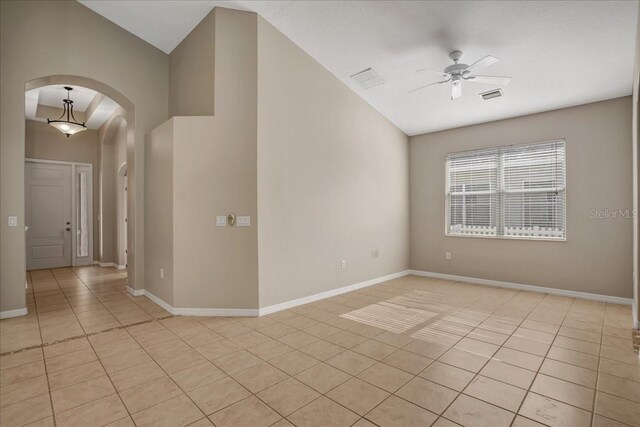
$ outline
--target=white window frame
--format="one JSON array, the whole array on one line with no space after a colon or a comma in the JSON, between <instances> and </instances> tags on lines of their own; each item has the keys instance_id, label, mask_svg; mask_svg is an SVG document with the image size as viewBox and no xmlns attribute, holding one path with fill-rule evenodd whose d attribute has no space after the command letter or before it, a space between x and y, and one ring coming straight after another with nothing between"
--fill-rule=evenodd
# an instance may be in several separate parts
<instances>
[{"instance_id":1,"label":"white window frame","mask_svg":"<svg viewBox=\"0 0 640 427\"><path fill-rule=\"evenodd\" d=\"M566 140L562 138L555 139L500 146L492 148L499 151L498 160L498 183L497 196L498 200L496 208L496 232L498 232L503 225L504 217L504 212L503 195L505 195L502 168L502 151L511 148L541 144L547 144L555 142L564 144L564 187L561 192L563 199L563 213L562 220L564 227L563 237L525 236L510 236L502 234L491 235L487 234L469 234L451 233L449 229L449 223L450 209L448 201L449 195L449 164L447 160L449 156L457 154L480 152L490 150L490 148L469 150L449 153L445 154L445 204L444 202L445 218L444 224L445 232L445 237L476 238L489 239L514 240L524 240L566 242L568 234L567 229L567 165L568 161Z\"/></svg>"}]
</instances>

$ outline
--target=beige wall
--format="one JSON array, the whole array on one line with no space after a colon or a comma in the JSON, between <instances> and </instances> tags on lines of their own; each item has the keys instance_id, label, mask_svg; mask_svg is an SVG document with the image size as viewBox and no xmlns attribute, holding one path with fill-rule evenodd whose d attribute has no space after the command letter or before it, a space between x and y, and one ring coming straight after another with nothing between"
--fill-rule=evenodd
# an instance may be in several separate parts
<instances>
[{"instance_id":1,"label":"beige wall","mask_svg":"<svg viewBox=\"0 0 640 427\"><path fill-rule=\"evenodd\" d=\"M154 289L160 288L158 296L175 307L245 309L258 308L256 135L257 81L257 14L217 8L199 25L215 29L215 46L210 46L211 34L198 27L191 33L189 43L181 45L186 58L197 57L201 51L215 49L215 79L218 84L215 93L215 116L201 117L174 117L170 120L172 137L167 136L166 123L154 130L147 146L147 193L147 235L159 240L148 237L146 259L147 288L155 295ZM230 214L251 216L251 227L215 227L215 216ZM172 176L172 184L162 184L162 188L170 187L173 195L172 218L164 211L172 208L160 200L159 183L166 183L168 174ZM172 168L154 166L161 161L164 166L166 138L170 138ZM164 236L164 228L173 230L172 242ZM159 277L159 268L165 268L165 280ZM169 298L167 287L174 287ZM190 75L182 73L181 78L188 79ZM167 278L167 269L171 269L171 278ZM163 219L153 218L160 214Z\"/></svg>"},{"instance_id":2,"label":"beige wall","mask_svg":"<svg viewBox=\"0 0 640 427\"><path fill-rule=\"evenodd\" d=\"M170 119L153 130L147 139L145 154L145 204L146 208L145 227L145 275L146 279L145 289L172 306L174 302L173 293L173 248L174 220L173 159L174 120ZM164 269L164 278L160 278L160 269Z\"/></svg>"},{"instance_id":3,"label":"beige wall","mask_svg":"<svg viewBox=\"0 0 640 427\"><path fill-rule=\"evenodd\" d=\"M170 116L210 116L214 114L215 49L215 12L211 11L170 54L169 88L170 92Z\"/></svg>"},{"instance_id":4,"label":"beige wall","mask_svg":"<svg viewBox=\"0 0 640 427\"><path fill-rule=\"evenodd\" d=\"M167 136L163 126L155 130L147 147L147 236L160 234L160 228L173 228L173 302L158 295L176 307L250 309L280 303L407 269L409 245L408 142L407 137L289 40L255 14L218 8L199 27L214 28L215 116L205 117L172 117L172 168L155 168L154 152L163 148ZM147 242L147 289L155 282L166 284L169 254L157 248L167 242ZM160 209L169 209L152 196L156 183L165 181L172 174L173 216L170 227L151 218ZM201 51L211 53L210 32L197 27L180 47L181 58L197 57ZM251 216L251 227L215 227L215 216L231 213ZM181 93L188 96L198 89L194 86ZM159 278L159 268L165 268L165 280ZM190 75L177 73L178 83ZM341 258L347 260L347 270L340 267ZM166 176L151 175L152 170Z\"/></svg>"},{"instance_id":5,"label":"beige wall","mask_svg":"<svg viewBox=\"0 0 640 427\"><path fill-rule=\"evenodd\" d=\"M168 55L153 47L75 1L1 1L0 6L0 85L2 92L0 103L0 216L0 311L25 308L24 284L25 280L24 184L25 131L24 126L24 94L26 82L46 76L61 75L83 76L102 82L125 96L135 105L135 144L130 147L129 159L139 158L138 164L129 163L130 199L144 198L143 160L144 156L144 135L168 117L168 84L169 64ZM140 204L132 208L133 215L129 215L130 227L138 224L132 237L136 247L130 248L129 267L129 280L135 288L144 288L143 225L144 207ZM10 215L18 215L18 227L8 227L6 218ZM51 48L52 34L56 49ZM134 254L140 254L136 260Z\"/></svg>"},{"instance_id":6,"label":"beige wall","mask_svg":"<svg viewBox=\"0 0 640 427\"><path fill-rule=\"evenodd\" d=\"M99 135L100 159L100 170L99 174L100 188L100 211L101 219L100 223L101 231L100 250L97 254L96 259L105 263L114 263L118 265L125 265L125 258L121 250L123 231L123 196L118 174L121 167L127 160L127 122L120 115L104 124Z\"/></svg>"},{"instance_id":7,"label":"beige wall","mask_svg":"<svg viewBox=\"0 0 640 427\"><path fill-rule=\"evenodd\" d=\"M89 163L93 165L93 233L93 253L95 259L99 251L99 224L97 220L97 214L99 206L99 176L98 151L98 131L89 129L68 138L57 130L46 123L33 120L25 120L25 157L27 158L85 163Z\"/></svg>"},{"instance_id":8,"label":"beige wall","mask_svg":"<svg viewBox=\"0 0 640 427\"><path fill-rule=\"evenodd\" d=\"M258 307L257 232L256 135L256 75L257 71L256 14L215 7L213 12L215 20L215 117L191 118L174 118L176 139L174 143L174 183L175 307L254 308ZM215 227L215 216L229 213L252 216L252 227Z\"/></svg>"},{"instance_id":9,"label":"beige wall","mask_svg":"<svg viewBox=\"0 0 640 427\"><path fill-rule=\"evenodd\" d=\"M206 308L249 309L258 307L258 283L255 155L255 138L244 138L232 122L217 117L175 117L174 162L174 275L175 279L174 299L175 307ZM252 223L250 227L215 227L215 216L229 214L251 216Z\"/></svg>"},{"instance_id":10,"label":"beige wall","mask_svg":"<svg viewBox=\"0 0 640 427\"><path fill-rule=\"evenodd\" d=\"M532 115L417 136L410 138L411 234L411 267L418 270L548 287L629 298L632 294L632 219L591 219L590 210L632 210L631 122L631 97L617 99ZM444 236L445 222L445 154L453 152L520 143L549 140L555 138L566 138L567 172L567 241L561 242L450 237ZM445 260L445 252L451 252L452 260Z\"/></svg>"},{"instance_id":11,"label":"beige wall","mask_svg":"<svg viewBox=\"0 0 640 427\"><path fill-rule=\"evenodd\" d=\"M94 168L94 174L98 169L97 161L98 159L98 131L89 129L68 138L60 132L46 123L32 120L25 120L25 157L30 158L86 163L91 163Z\"/></svg>"},{"instance_id":12,"label":"beige wall","mask_svg":"<svg viewBox=\"0 0 640 427\"><path fill-rule=\"evenodd\" d=\"M409 256L408 139L405 135L312 58L263 19L258 18L258 183L260 306L263 307L330 290L407 269ZM341 259L346 259L347 269L341 269Z\"/></svg>"},{"instance_id":13,"label":"beige wall","mask_svg":"<svg viewBox=\"0 0 640 427\"><path fill-rule=\"evenodd\" d=\"M218 8L199 27L214 28L215 116L205 117L173 117L173 219L173 303L174 307L246 309L264 307L408 269L409 245L408 138L292 42L255 14ZM210 32L197 27L180 47L180 58L197 57L201 51L211 53ZM148 285L159 280L159 267L169 265L168 254L158 252L150 242L146 253ZM215 215L251 215L251 227L215 227ZM153 151L155 143L166 137L162 132L153 134L147 149ZM151 212L157 212L156 204L149 199L147 224L152 224ZM189 75L176 72L177 84L182 85ZM180 93L188 96L199 88L193 86ZM153 155L148 151L147 165L150 169ZM147 235L156 234L155 228L146 227ZM347 269L340 268L341 259L347 259ZM153 185L147 175L148 193Z\"/></svg>"}]
</instances>

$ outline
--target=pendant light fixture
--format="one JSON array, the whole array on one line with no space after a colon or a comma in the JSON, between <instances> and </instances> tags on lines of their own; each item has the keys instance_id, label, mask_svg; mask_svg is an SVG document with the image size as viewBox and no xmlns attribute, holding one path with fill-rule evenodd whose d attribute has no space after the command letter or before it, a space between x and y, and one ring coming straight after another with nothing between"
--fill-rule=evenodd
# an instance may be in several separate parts
<instances>
[{"instance_id":1,"label":"pendant light fixture","mask_svg":"<svg viewBox=\"0 0 640 427\"><path fill-rule=\"evenodd\" d=\"M63 113L61 117L56 120L47 119L47 123L64 134L68 137L82 131L86 130L87 128L84 123L81 123L76 120L73 113L73 102L70 98L70 92L74 88L66 86L64 88L68 93L66 99L63 99Z\"/></svg>"}]
</instances>

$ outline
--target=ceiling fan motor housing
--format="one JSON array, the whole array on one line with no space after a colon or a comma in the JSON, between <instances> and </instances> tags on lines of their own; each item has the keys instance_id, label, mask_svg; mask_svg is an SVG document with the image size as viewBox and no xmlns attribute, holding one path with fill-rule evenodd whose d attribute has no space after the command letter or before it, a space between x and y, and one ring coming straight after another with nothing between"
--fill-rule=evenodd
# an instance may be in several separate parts
<instances>
[{"instance_id":1,"label":"ceiling fan motor housing","mask_svg":"<svg viewBox=\"0 0 640 427\"><path fill-rule=\"evenodd\" d=\"M455 75L462 75L467 68L468 68L468 64L460 64L456 63L454 64L449 66L444 69L444 73Z\"/></svg>"}]
</instances>

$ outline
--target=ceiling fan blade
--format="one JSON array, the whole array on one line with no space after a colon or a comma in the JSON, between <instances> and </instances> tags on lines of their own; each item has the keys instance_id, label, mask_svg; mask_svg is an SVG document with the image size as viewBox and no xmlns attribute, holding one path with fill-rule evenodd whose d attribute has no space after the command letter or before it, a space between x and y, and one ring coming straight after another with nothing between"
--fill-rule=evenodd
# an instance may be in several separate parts
<instances>
[{"instance_id":1,"label":"ceiling fan blade","mask_svg":"<svg viewBox=\"0 0 640 427\"><path fill-rule=\"evenodd\" d=\"M439 71L428 69L418 69L417 72L428 72L432 73L437 74L443 77L448 77L448 74L441 71Z\"/></svg>"},{"instance_id":2,"label":"ceiling fan blade","mask_svg":"<svg viewBox=\"0 0 640 427\"><path fill-rule=\"evenodd\" d=\"M445 80L441 81L433 83L418 87L408 91L408 93L410 93L415 92L428 87L444 83L448 82L450 80Z\"/></svg>"},{"instance_id":3,"label":"ceiling fan blade","mask_svg":"<svg viewBox=\"0 0 640 427\"><path fill-rule=\"evenodd\" d=\"M465 73L471 72L472 71L476 69L479 69L487 67L499 61L499 59L494 57L490 55L488 55L481 59L470 65L466 68Z\"/></svg>"},{"instance_id":4,"label":"ceiling fan blade","mask_svg":"<svg viewBox=\"0 0 640 427\"><path fill-rule=\"evenodd\" d=\"M488 76L477 75L471 76L464 77L464 79L473 82L491 84L503 85L507 85L510 81L512 77L496 76Z\"/></svg>"},{"instance_id":5,"label":"ceiling fan blade","mask_svg":"<svg viewBox=\"0 0 640 427\"><path fill-rule=\"evenodd\" d=\"M461 92L462 86L458 81L456 85L456 83L452 84L451 95L451 100L453 100L460 97L461 96Z\"/></svg>"}]
</instances>

